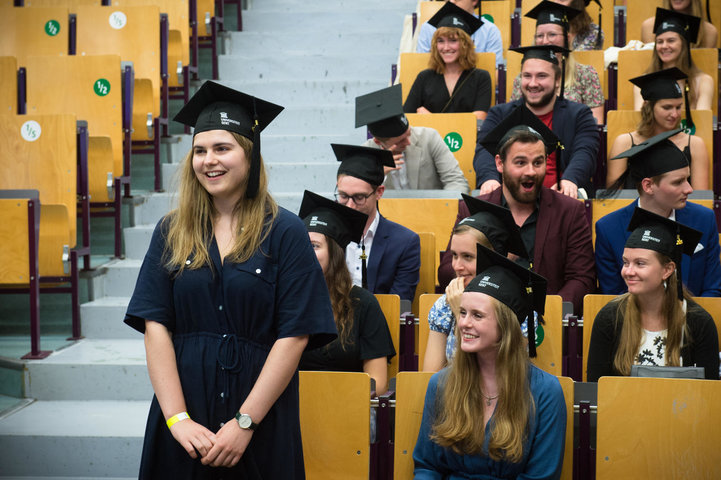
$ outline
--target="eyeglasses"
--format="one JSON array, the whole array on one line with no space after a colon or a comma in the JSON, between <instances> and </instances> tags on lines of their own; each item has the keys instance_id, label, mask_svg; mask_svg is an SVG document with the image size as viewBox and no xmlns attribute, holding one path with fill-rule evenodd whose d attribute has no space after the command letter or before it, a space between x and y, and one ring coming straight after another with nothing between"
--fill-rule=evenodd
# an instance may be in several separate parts
<instances>
[{"instance_id":1,"label":"eyeglasses","mask_svg":"<svg viewBox=\"0 0 721 480\"><path fill-rule=\"evenodd\" d=\"M537 43L545 38L549 41L553 41L556 38L563 35L564 34L556 33L547 33L543 34L535 34L534 38L536 42Z\"/></svg>"},{"instance_id":2,"label":"eyeglasses","mask_svg":"<svg viewBox=\"0 0 721 480\"><path fill-rule=\"evenodd\" d=\"M348 201L352 199L355 205L360 206L364 205L369 197L373 195L377 191L375 189L367 194L357 193L359 194L349 195L343 192L335 192L334 194L336 201L344 205L348 203Z\"/></svg>"}]
</instances>

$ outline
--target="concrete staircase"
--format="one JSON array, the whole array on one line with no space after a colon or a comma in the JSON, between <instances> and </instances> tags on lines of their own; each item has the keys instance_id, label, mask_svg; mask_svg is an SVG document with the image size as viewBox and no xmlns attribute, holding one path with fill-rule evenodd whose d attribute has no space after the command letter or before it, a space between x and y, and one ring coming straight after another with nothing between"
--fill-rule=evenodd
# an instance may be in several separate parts
<instances>
[{"instance_id":1,"label":"concrete staircase","mask_svg":"<svg viewBox=\"0 0 721 480\"><path fill-rule=\"evenodd\" d=\"M99 478L136 478L145 425L152 392L146 369L143 338L121 322L156 221L172 208L174 197L173 175L191 143L190 136L177 136L167 146L163 175L164 193L137 195L131 213L131 227L124 229L126 258L102 266L102 274L90 280L94 300L81 306L82 330L86 338L39 361L17 362L17 371L22 372L24 396L29 400L0 419L0 479ZM361 143L365 138L365 128L354 128L354 97L387 86L390 76L390 66L396 59L404 15L415 9L416 0L381 1L255 0L243 19L246 31L229 34L224 40L225 53L220 60L221 83L285 106L284 112L263 134L263 155L269 170L271 192L282 206L297 213L304 188L328 195L333 191L337 166L329 143Z\"/></svg>"}]
</instances>

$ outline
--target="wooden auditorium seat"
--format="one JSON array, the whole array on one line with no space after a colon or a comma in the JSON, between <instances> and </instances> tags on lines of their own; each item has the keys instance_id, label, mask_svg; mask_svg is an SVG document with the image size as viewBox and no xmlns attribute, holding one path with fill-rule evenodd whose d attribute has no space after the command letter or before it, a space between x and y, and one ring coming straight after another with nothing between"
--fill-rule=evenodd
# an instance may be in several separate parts
<instances>
[{"instance_id":1,"label":"wooden auditorium seat","mask_svg":"<svg viewBox=\"0 0 721 480\"><path fill-rule=\"evenodd\" d=\"M18 105L17 76L18 67L16 58L12 56L0 56L0 114L14 114L18 113L17 109Z\"/></svg>"},{"instance_id":2,"label":"wooden auditorium seat","mask_svg":"<svg viewBox=\"0 0 721 480\"><path fill-rule=\"evenodd\" d=\"M412 304L411 312L418 315L420 297L425 294L435 293L437 269L436 255L436 244L435 235L431 232L418 232L421 246L421 265L419 273L419 282L417 286Z\"/></svg>"},{"instance_id":3,"label":"wooden auditorium seat","mask_svg":"<svg viewBox=\"0 0 721 480\"><path fill-rule=\"evenodd\" d=\"M116 54L120 56L121 60L133 62L135 77L133 111L133 140L149 141L153 138L152 124L154 119L161 114L161 59L160 36L160 12L157 6L117 7L92 7L82 6L77 8L77 55L93 55Z\"/></svg>"},{"instance_id":4,"label":"wooden auditorium seat","mask_svg":"<svg viewBox=\"0 0 721 480\"><path fill-rule=\"evenodd\" d=\"M418 26L422 25L422 24L427 22L430 18L438 12L443 5L443 2L433 1L419 1L418 4L419 13L418 20Z\"/></svg>"},{"instance_id":5,"label":"wooden auditorium seat","mask_svg":"<svg viewBox=\"0 0 721 480\"><path fill-rule=\"evenodd\" d=\"M608 112L607 119L607 147L606 158L610 160L610 152L616 137L636 130L641 120L641 116L640 111L628 110L614 110ZM709 160L708 169L708 190L713 189L713 142L714 138L713 123L713 114L711 110L692 110L691 114L696 128L695 135L704 140Z\"/></svg>"},{"instance_id":6,"label":"wooden auditorium seat","mask_svg":"<svg viewBox=\"0 0 721 480\"><path fill-rule=\"evenodd\" d=\"M424 360L430 329L428 321L428 316L433 305L443 294L425 294L420 297L419 306L419 311L417 335L416 334L417 342L416 350L418 357L418 371L423 371Z\"/></svg>"},{"instance_id":7,"label":"wooden auditorium seat","mask_svg":"<svg viewBox=\"0 0 721 480\"><path fill-rule=\"evenodd\" d=\"M75 10L78 6L98 6L102 5L102 0L24 0L24 7L56 7L60 6L67 7L71 13L76 13Z\"/></svg>"},{"instance_id":8,"label":"wooden auditorium seat","mask_svg":"<svg viewBox=\"0 0 721 480\"><path fill-rule=\"evenodd\" d=\"M718 478L720 469L718 450L718 441L721 428L721 414L716 399L721 398L721 382L712 380L626 377L603 377L598 381L596 472L596 480L616 480L620 478L682 478L707 479Z\"/></svg>"},{"instance_id":9,"label":"wooden auditorium seat","mask_svg":"<svg viewBox=\"0 0 721 480\"><path fill-rule=\"evenodd\" d=\"M655 17L657 7L663 7L663 0L649 0L645 1L634 1L626 2L626 21L625 32L626 30L625 44L632 40L641 40L641 27L643 22L650 17Z\"/></svg>"},{"instance_id":10,"label":"wooden auditorium seat","mask_svg":"<svg viewBox=\"0 0 721 480\"><path fill-rule=\"evenodd\" d=\"M395 438L394 446L393 475L394 480L409 480L413 479L414 464L413 459L413 451L417 440L422 418L426 389L433 372L400 372L396 379Z\"/></svg>"},{"instance_id":11,"label":"wooden auditorium seat","mask_svg":"<svg viewBox=\"0 0 721 480\"><path fill-rule=\"evenodd\" d=\"M561 480L572 480L574 476L573 459L574 461L574 397L575 385L572 378L557 375L558 379L563 391L567 415L566 420L566 427L563 465L561 475Z\"/></svg>"},{"instance_id":12,"label":"wooden auditorium seat","mask_svg":"<svg viewBox=\"0 0 721 480\"><path fill-rule=\"evenodd\" d=\"M399 72L399 81L402 85L403 99L404 103L416 78L419 73L428 68L431 53L413 53L401 53L400 57ZM495 105L496 69L495 54L491 52L476 53L476 67L487 71L490 75L492 87L491 92L491 106Z\"/></svg>"},{"instance_id":13,"label":"wooden auditorium seat","mask_svg":"<svg viewBox=\"0 0 721 480\"><path fill-rule=\"evenodd\" d=\"M477 119L473 113L444 113L422 114L406 114L410 125L413 126L433 128L439 133L449 147L458 162L471 190L476 189L476 175L473 166L473 158L475 153L477 134Z\"/></svg>"},{"instance_id":14,"label":"wooden auditorium seat","mask_svg":"<svg viewBox=\"0 0 721 480\"><path fill-rule=\"evenodd\" d=\"M629 83L629 79L642 75L646 72L651 62L653 52L649 50L621 50L618 56L618 88L617 109L622 110L634 110L634 97L632 85ZM691 50L691 56L695 65L702 71L712 77L714 85L718 86L718 50L709 48L697 48ZM717 87L714 91L714 97L712 103L712 110L714 115L718 115L718 91Z\"/></svg>"},{"instance_id":15,"label":"wooden auditorium seat","mask_svg":"<svg viewBox=\"0 0 721 480\"><path fill-rule=\"evenodd\" d=\"M321 480L335 478L365 480L369 479L370 443L370 377L367 373L300 371L299 378L300 420L306 477L310 480Z\"/></svg>"},{"instance_id":16,"label":"wooden auditorium seat","mask_svg":"<svg viewBox=\"0 0 721 480\"><path fill-rule=\"evenodd\" d=\"M537 357L531 359L532 363L541 369L553 375L559 376L562 375L563 358L563 318L562 307L563 299L558 295L548 295L546 299L544 320L546 324L536 328L537 332L543 330L543 337L540 345L537 345ZM538 334L536 343L538 343Z\"/></svg>"},{"instance_id":17,"label":"wooden auditorium seat","mask_svg":"<svg viewBox=\"0 0 721 480\"><path fill-rule=\"evenodd\" d=\"M27 63L27 113L34 114L68 113L87 121L90 138L89 161L89 191L93 202L111 202L113 198L113 179L123 175L123 135L122 116L123 104L121 68L121 61L119 55L75 55L59 57L29 57Z\"/></svg>"},{"instance_id":18,"label":"wooden auditorium seat","mask_svg":"<svg viewBox=\"0 0 721 480\"><path fill-rule=\"evenodd\" d=\"M488 0L480 2L480 9L483 21L488 21L489 16L500 31L505 56L508 49L511 44L511 18L512 14L515 9L515 0L501 0L495 0L491 1Z\"/></svg>"},{"instance_id":19,"label":"wooden auditorium seat","mask_svg":"<svg viewBox=\"0 0 721 480\"><path fill-rule=\"evenodd\" d=\"M400 296L393 294L374 294L377 300L385 317L389 329L396 354L388 364L387 374L389 380L397 375L399 368L399 362L401 354L400 347Z\"/></svg>"},{"instance_id":20,"label":"wooden auditorium seat","mask_svg":"<svg viewBox=\"0 0 721 480\"><path fill-rule=\"evenodd\" d=\"M698 303L702 307L711 315L714 321L717 331L721 337L721 315L721 297L692 297L694 301ZM720 352L721 350L721 343L720 345Z\"/></svg>"},{"instance_id":21,"label":"wooden auditorium seat","mask_svg":"<svg viewBox=\"0 0 721 480\"><path fill-rule=\"evenodd\" d=\"M69 12L67 6L57 7L13 7L10 2L3 2L6 4L0 7L0 56L16 56L18 67L24 67L27 56L32 55L68 55Z\"/></svg>"},{"instance_id":22,"label":"wooden auditorium seat","mask_svg":"<svg viewBox=\"0 0 721 480\"><path fill-rule=\"evenodd\" d=\"M616 295L589 294L584 296L583 309L583 335L582 364L582 378L585 383L587 380L587 367L588 355L593 324L596 316L602 307L606 305L610 301L616 297Z\"/></svg>"}]
</instances>

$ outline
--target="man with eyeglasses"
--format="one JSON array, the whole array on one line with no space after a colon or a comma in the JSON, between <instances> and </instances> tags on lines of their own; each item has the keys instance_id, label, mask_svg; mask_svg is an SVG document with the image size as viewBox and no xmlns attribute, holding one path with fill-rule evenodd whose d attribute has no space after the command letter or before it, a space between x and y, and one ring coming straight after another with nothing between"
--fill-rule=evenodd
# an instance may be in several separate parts
<instances>
[{"instance_id":1,"label":"man with eyeglasses","mask_svg":"<svg viewBox=\"0 0 721 480\"><path fill-rule=\"evenodd\" d=\"M372 137L363 146L387 150L392 153L395 162L394 166L385 168L385 188L392 190L446 190L469 193L469 186L456 159L437 131L431 128L419 127L410 127L408 121L403 112L401 84L397 84L356 98L356 128L367 125Z\"/></svg>"},{"instance_id":2,"label":"man with eyeglasses","mask_svg":"<svg viewBox=\"0 0 721 480\"><path fill-rule=\"evenodd\" d=\"M384 192L384 167L394 167L393 156L390 151L353 145L344 145L332 144L333 152L341 163L338 169L335 197L338 202L368 215L368 218L360 244L351 241L346 248L346 262L354 284L366 288L374 294L398 294L402 300L413 300L419 279L420 261L420 239L416 233L398 224L383 218L378 211L377 205Z\"/></svg>"}]
</instances>

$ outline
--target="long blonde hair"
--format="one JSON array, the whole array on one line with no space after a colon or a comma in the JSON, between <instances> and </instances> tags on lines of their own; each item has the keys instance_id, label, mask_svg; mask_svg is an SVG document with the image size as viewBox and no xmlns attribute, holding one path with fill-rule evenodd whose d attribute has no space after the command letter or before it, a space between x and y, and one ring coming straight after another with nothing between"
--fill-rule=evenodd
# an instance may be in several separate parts
<instances>
[{"instance_id":1,"label":"long blonde hair","mask_svg":"<svg viewBox=\"0 0 721 480\"><path fill-rule=\"evenodd\" d=\"M679 56L675 66L681 70L688 77L684 83L688 88L689 101L691 105L695 104L697 95L696 94L693 80L701 71L694 63L687 47L688 43L685 37L677 32L673 32L680 37L681 43L681 47ZM652 52L652 58L651 63L645 74L657 72L664 69L663 63L658 55L657 50L654 45Z\"/></svg>"},{"instance_id":2,"label":"long blonde hair","mask_svg":"<svg viewBox=\"0 0 721 480\"><path fill-rule=\"evenodd\" d=\"M475 68L476 64L476 56L475 45L469 35L464 31L458 28L452 27L440 27L435 32L432 38L431 53L429 61L429 68L440 74L444 74L446 69L445 63L438 52L437 43L439 37L443 37L459 41L459 52L458 61L462 70L469 70Z\"/></svg>"},{"instance_id":3,"label":"long blonde hair","mask_svg":"<svg viewBox=\"0 0 721 480\"><path fill-rule=\"evenodd\" d=\"M520 461L523 456L523 445L528 436L529 419L534 416L535 405L530 388L529 371L530 365L523 335L516 315L509 307L495 299L491 298L495 313L500 336L496 365L496 377L498 388L498 400L494 412L492 433L489 440L488 455L494 460ZM456 334L457 341L455 357L446 376L430 438L441 446L448 448L459 454L483 454L484 430L483 422L485 405L482 388L482 378L475 353L462 352L459 344L461 336Z\"/></svg>"},{"instance_id":4,"label":"long blonde hair","mask_svg":"<svg viewBox=\"0 0 721 480\"><path fill-rule=\"evenodd\" d=\"M616 300L619 304L615 321L617 330L620 322L622 323L618 347L613 360L613 368L621 374L628 376L639 352L642 337L641 314L636 296L627 292ZM677 296L677 270L668 279L662 303L662 311L665 315L667 331L666 348L665 355L667 366L680 366L680 354L682 347L691 340L690 332L686 324L686 315ZM661 264L665 266L673 262L670 258L658 252L654 252ZM688 295L684 291L684 295L688 301Z\"/></svg>"},{"instance_id":5,"label":"long blonde hair","mask_svg":"<svg viewBox=\"0 0 721 480\"><path fill-rule=\"evenodd\" d=\"M192 148L182 163L179 180L178 207L167 215L163 220L167 226L166 248L164 253L166 266L195 269L212 265L208 249L213 233L213 221L217 214L212 197L203 187L198 180L192 165L193 153ZM227 258L234 263L242 263L253 256L269 233L270 228L279 211L277 205L267 189L267 175L261 157L258 194L253 198L249 199L242 196L236 205L233 213L236 219L235 242ZM229 132L244 151L247 162L251 159L252 143L249 139L233 132ZM192 262L186 265L188 258Z\"/></svg>"}]
</instances>

